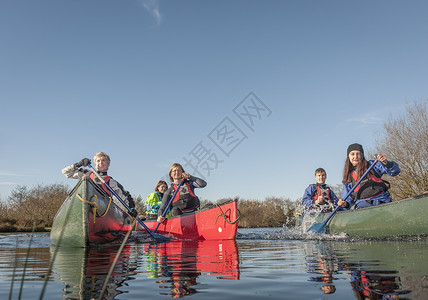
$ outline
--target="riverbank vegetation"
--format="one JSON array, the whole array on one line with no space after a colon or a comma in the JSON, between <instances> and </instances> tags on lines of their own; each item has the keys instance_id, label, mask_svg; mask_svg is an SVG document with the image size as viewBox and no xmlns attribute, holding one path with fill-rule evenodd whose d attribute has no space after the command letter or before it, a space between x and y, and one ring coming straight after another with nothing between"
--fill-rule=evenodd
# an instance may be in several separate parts
<instances>
[{"instance_id":1,"label":"riverbank vegetation","mask_svg":"<svg viewBox=\"0 0 428 300\"><path fill-rule=\"evenodd\" d=\"M296 208L296 202L294 202L289 199L283 198L269 197L262 201L256 200L242 200L238 201L238 208L241 215L238 225L238 227L245 228L255 228L259 227L263 228L270 227L295 226L295 219L294 215Z\"/></svg>"},{"instance_id":2,"label":"riverbank vegetation","mask_svg":"<svg viewBox=\"0 0 428 300\"><path fill-rule=\"evenodd\" d=\"M44 231L52 225L54 216L66 198L70 188L62 184L51 184L49 185L38 185L32 188L24 186L17 186L11 193L6 202L0 202L0 232L27 231Z\"/></svg>"}]
</instances>

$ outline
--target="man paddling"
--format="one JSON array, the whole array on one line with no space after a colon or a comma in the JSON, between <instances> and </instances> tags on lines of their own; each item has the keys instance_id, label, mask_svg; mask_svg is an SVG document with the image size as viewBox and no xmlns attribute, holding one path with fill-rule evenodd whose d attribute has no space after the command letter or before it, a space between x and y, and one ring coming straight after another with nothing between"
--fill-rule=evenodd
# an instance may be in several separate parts
<instances>
[{"instance_id":1,"label":"man paddling","mask_svg":"<svg viewBox=\"0 0 428 300\"><path fill-rule=\"evenodd\" d=\"M135 208L135 202L129 192L124 189L122 185L111 177L106 174L110 165L110 157L104 152L99 152L94 155L93 161L94 160L95 167L108 185L123 199L126 201L130 209L129 214L135 218L138 214ZM81 167L87 167L90 163L90 159L84 157L81 161L71 165L63 169L62 172L65 177L69 178L80 179L87 176L93 181L102 187L106 194L110 196L110 192L93 173L91 170ZM114 202L121 207L126 211L121 203Z\"/></svg>"}]
</instances>

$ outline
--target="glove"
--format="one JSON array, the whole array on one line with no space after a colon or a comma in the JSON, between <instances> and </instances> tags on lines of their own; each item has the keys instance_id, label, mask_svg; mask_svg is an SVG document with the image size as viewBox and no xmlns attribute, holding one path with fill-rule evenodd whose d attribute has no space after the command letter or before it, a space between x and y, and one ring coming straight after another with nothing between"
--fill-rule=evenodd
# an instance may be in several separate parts
<instances>
[{"instance_id":1,"label":"glove","mask_svg":"<svg viewBox=\"0 0 428 300\"><path fill-rule=\"evenodd\" d=\"M79 168L83 166L85 167L89 165L91 162L91 160L87 158L82 159L80 162L74 164L75 168Z\"/></svg>"},{"instance_id":2,"label":"glove","mask_svg":"<svg viewBox=\"0 0 428 300\"><path fill-rule=\"evenodd\" d=\"M129 216L130 215L135 218L136 216L137 218L138 213L135 208L131 208L129 212Z\"/></svg>"}]
</instances>

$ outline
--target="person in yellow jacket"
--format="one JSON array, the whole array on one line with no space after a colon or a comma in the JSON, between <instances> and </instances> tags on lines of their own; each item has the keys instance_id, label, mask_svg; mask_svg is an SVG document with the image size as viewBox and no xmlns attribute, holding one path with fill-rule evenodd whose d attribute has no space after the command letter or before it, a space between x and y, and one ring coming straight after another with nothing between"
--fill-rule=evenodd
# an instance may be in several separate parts
<instances>
[{"instance_id":1,"label":"person in yellow jacket","mask_svg":"<svg viewBox=\"0 0 428 300\"><path fill-rule=\"evenodd\" d=\"M166 182L161 180L157 184L155 188L155 192L149 194L146 200L146 219L150 220L153 219L157 219L158 212L161 204L162 202L162 198L165 192L168 188L168 186Z\"/></svg>"}]
</instances>

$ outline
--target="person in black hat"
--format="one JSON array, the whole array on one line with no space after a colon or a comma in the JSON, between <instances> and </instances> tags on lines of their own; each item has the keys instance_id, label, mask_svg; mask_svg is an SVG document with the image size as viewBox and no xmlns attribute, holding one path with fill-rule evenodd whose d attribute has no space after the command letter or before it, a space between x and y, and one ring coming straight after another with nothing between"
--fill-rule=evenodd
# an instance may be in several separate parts
<instances>
[{"instance_id":1,"label":"person in black hat","mask_svg":"<svg viewBox=\"0 0 428 300\"><path fill-rule=\"evenodd\" d=\"M353 192L352 197L345 199L347 203L346 207L351 207L354 203L356 209L375 205L383 203L391 202L390 194L387 191L389 187L389 183L381 178L383 174L387 174L391 176L395 176L399 174L400 170L396 162L388 160L385 155L378 154L376 158L378 160L373 168L365 178L361 182ZM345 163L343 178L343 190L342 197L346 196L351 189L360 178L375 161L371 160L367 161L364 156L364 150L361 144L355 143L347 147L347 157ZM338 205L342 204L344 200L339 198Z\"/></svg>"}]
</instances>

